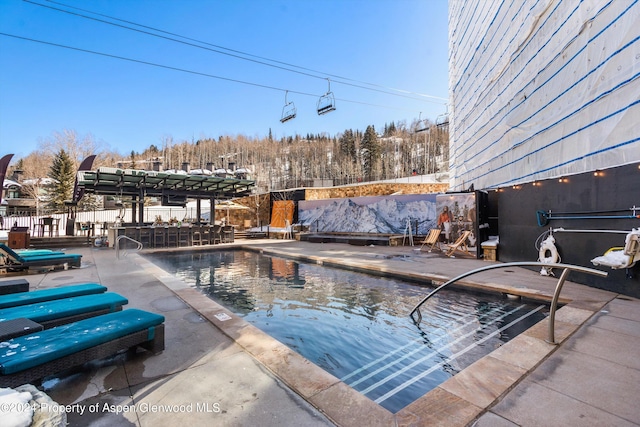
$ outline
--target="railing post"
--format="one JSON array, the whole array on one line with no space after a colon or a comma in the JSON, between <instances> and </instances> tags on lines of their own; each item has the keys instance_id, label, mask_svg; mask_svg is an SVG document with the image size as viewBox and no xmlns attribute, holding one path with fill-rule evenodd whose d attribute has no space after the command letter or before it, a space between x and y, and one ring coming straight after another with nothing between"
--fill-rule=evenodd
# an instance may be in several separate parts
<instances>
[{"instance_id":1,"label":"railing post","mask_svg":"<svg viewBox=\"0 0 640 427\"><path fill-rule=\"evenodd\" d=\"M450 280L439 286L431 292L418 303L409 314L413 321L418 325L422 319L420 308L425 302L438 292L452 284L464 278L481 272L499 268L518 266L527 267L525 266L552 268L564 268L563 272L556 286L551 305L550 314L549 338L547 342L555 344L554 328L555 314L558 299L564 283L570 271L573 270L583 273L604 277L609 276L606 272L585 267L566 264L535 262L509 262L511 263L496 264L483 267L469 271Z\"/></svg>"},{"instance_id":2,"label":"railing post","mask_svg":"<svg viewBox=\"0 0 640 427\"><path fill-rule=\"evenodd\" d=\"M127 236L123 235L116 237L115 246L116 258L120 260L120 253L119 255L120 249L120 240L125 239L129 240L135 243L136 243L137 247L136 249L138 250L142 250L144 245L140 242Z\"/></svg>"},{"instance_id":3,"label":"railing post","mask_svg":"<svg viewBox=\"0 0 640 427\"><path fill-rule=\"evenodd\" d=\"M557 345L558 344L555 340L555 312L556 314L558 300L564 283L567 277L570 272L570 268L566 267L563 271L558 281L556 286L551 304L550 310L549 321L549 336L547 342L551 344Z\"/></svg>"}]
</instances>

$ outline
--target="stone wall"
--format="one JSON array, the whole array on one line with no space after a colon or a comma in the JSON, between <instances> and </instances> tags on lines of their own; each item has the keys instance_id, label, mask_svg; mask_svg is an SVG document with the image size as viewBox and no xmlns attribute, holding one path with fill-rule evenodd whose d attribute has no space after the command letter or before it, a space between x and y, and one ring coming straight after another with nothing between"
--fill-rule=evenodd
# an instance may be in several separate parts
<instances>
[{"instance_id":1,"label":"stone wall","mask_svg":"<svg viewBox=\"0 0 640 427\"><path fill-rule=\"evenodd\" d=\"M347 198L367 196L375 196L397 194L414 194L443 193L448 190L448 183L379 183L363 184L348 186L317 188L306 188L306 200L319 200L331 198Z\"/></svg>"}]
</instances>

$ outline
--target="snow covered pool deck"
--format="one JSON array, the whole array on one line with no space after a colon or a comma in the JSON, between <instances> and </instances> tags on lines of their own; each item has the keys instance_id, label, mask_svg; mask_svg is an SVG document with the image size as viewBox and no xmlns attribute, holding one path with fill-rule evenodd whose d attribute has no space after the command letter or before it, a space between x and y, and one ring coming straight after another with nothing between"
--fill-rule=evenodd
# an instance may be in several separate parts
<instances>
[{"instance_id":1,"label":"snow covered pool deck","mask_svg":"<svg viewBox=\"0 0 640 427\"><path fill-rule=\"evenodd\" d=\"M637 300L616 298L615 294L567 282L562 295L566 305L558 311L556 319L556 339L564 343L557 347L546 343L548 323L543 321L395 414L390 413L278 342L242 320L138 255L132 254L117 262L111 250L84 249L95 268L45 274L40 286L50 286L87 280L99 280L111 290L127 296L132 306L162 313L166 318L166 351L158 356L135 358L62 379L49 390L52 397L60 403L179 404L213 402L220 411L179 414L144 412L99 413L91 416L110 425L173 425L186 419L194 425L209 422L232 425L352 425L466 425L479 418L478 425L495 425L495 416L525 425L519 418L530 414L567 425L576 424L571 422L572 413L566 402L568 394L560 392L560 399L552 389L540 395L529 392L542 381L552 382L557 377L564 383L593 393L599 389L596 385L576 386L576 380L552 372L541 378L530 375L543 369L547 358L553 359L554 371L582 359L563 355L573 349L566 342L587 320L599 318L601 309L612 300L618 305L640 307ZM250 247L277 255L409 278L427 279L439 282L486 264L474 259L451 259L432 254L414 252L412 247L368 247L273 240L254 240L228 245ZM556 280L528 270L515 269L482 274L466 285L512 294L550 299ZM602 408L603 397L599 397L588 407L590 416L605 423L638 422L635 404L616 398L615 408ZM640 378L636 365L631 375L627 371L619 381L630 386L605 393L637 395L639 384L625 378ZM70 425L86 425L91 418L70 414ZM638 354L640 336L634 341L624 336L623 347L637 342L636 351L625 349L623 354ZM543 408L549 405L565 402L557 411ZM607 370L606 379L594 379L610 382L612 373ZM575 404L585 405L585 398L578 397ZM640 322L640 318L625 321ZM618 319L609 315L608 321Z\"/></svg>"}]
</instances>

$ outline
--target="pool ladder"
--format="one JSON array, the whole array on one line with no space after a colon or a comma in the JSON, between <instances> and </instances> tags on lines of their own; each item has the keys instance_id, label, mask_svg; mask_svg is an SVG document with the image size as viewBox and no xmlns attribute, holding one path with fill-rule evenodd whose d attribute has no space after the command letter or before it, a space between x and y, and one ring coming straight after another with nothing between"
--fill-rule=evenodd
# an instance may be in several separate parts
<instances>
[{"instance_id":1,"label":"pool ladder","mask_svg":"<svg viewBox=\"0 0 640 427\"><path fill-rule=\"evenodd\" d=\"M562 268L563 270L557 282L550 308L549 334L547 342L551 344L558 344L555 340L555 313L557 309L557 304L563 285L568 275L571 271L575 271L607 278L608 273L606 272L585 267L573 265L558 263L528 262L512 262L508 263L496 264L475 269L454 278L446 282L435 289L416 305L410 313L410 317L418 325L422 319L420 308L427 300L444 288L466 277L489 270L508 267L533 267L556 268Z\"/></svg>"},{"instance_id":2,"label":"pool ladder","mask_svg":"<svg viewBox=\"0 0 640 427\"><path fill-rule=\"evenodd\" d=\"M125 235L121 235L116 238L115 247L116 255L117 259L120 259L120 242L122 239L126 239L136 244L136 250L140 251L141 250L143 249L143 244L140 242ZM126 251L122 253L126 256L127 252Z\"/></svg>"}]
</instances>

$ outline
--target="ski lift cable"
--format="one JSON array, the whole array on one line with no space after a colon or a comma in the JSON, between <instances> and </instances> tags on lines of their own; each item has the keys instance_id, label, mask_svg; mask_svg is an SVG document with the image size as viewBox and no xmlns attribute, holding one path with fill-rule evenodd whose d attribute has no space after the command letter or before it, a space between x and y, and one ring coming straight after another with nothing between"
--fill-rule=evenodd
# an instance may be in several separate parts
<instances>
[{"instance_id":1,"label":"ski lift cable","mask_svg":"<svg viewBox=\"0 0 640 427\"><path fill-rule=\"evenodd\" d=\"M240 80L182 68L171 66L110 54L51 42L0 32L0 36L4 36L13 38L42 44L71 50L86 53L93 54L110 58L171 70L230 82L248 85L256 87L284 92L288 90L283 88ZM382 108L406 111L412 111L406 108L393 107L386 105L375 104L359 101L344 99L338 99L339 101ZM289 92L300 95L317 98L317 94L299 91L289 90ZM431 102L426 99L425 102Z\"/></svg>"},{"instance_id":2,"label":"ski lift cable","mask_svg":"<svg viewBox=\"0 0 640 427\"><path fill-rule=\"evenodd\" d=\"M395 88L332 74L264 57L217 45L145 25L80 8L51 0L47 0L48 2L62 6L78 10L124 23L133 25L180 38L201 44L199 45L183 41L127 26L84 15L74 12L39 3L29 0L22 0L28 3L38 6L107 24L176 42L222 54L276 68L316 78L320 78L324 79L326 77L311 74L275 65L273 64L279 64L347 81L363 84L372 87L366 87L349 83L339 82L338 83L368 90L371 90L392 95L407 97L411 99L416 99L405 95L400 95L381 90L371 89L374 87L393 91L404 94L415 95L420 97L443 101L447 101L446 98ZM200 45L205 45L229 51L225 52L205 47ZM246 57L251 57L274 63L270 64L248 58Z\"/></svg>"},{"instance_id":3,"label":"ski lift cable","mask_svg":"<svg viewBox=\"0 0 640 427\"><path fill-rule=\"evenodd\" d=\"M14 38L43 44L67 49L87 53L93 54L126 61L177 71L233 82L245 84L268 89L284 91L287 90L281 88L224 77L177 67L160 64L121 56L112 54L65 45L11 34L0 32L0 35ZM296 92L310 96L317 96L312 94L307 94L300 92Z\"/></svg>"}]
</instances>

